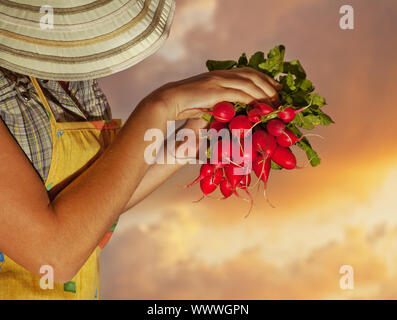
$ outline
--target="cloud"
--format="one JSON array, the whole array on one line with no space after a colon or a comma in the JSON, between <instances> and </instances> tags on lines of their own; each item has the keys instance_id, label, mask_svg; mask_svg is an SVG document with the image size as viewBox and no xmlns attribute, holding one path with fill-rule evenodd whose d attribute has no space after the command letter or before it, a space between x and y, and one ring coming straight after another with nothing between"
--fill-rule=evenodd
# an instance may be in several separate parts
<instances>
[{"instance_id":1,"label":"cloud","mask_svg":"<svg viewBox=\"0 0 397 320\"><path fill-rule=\"evenodd\" d=\"M334 206L317 210L313 208L305 215L297 211L295 217L278 221L242 220L226 227L214 226L206 216L188 207L170 206L156 212L143 212L142 215L155 215L142 221L132 215L123 217L120 223L123 227L117 231L109 247L104 252L103 260L109 261L104 270L104 298L114 299L119 298L168 299L195 298L199 299L288 298L316 299L331 298L374 298L391 297L397 290L394 282L397 278L397 257L389 253L395 252L397 245L394 240L397 235L397 218L395 214L394 193L390 188L397 177L397 169L394 169L374 193L368 204L345 204L346 208ZM351 265L355 272L355 289L351 291L341 290L339 286L339 268L343 265Z\"/></svg>"},{"instance_id":2,"label":"cloud","mask_svg":"<svg viewBox=\"0 0 397 320\"><path fill-rule=\"evenodd\" d=\"M315 250L306 258L294 260L282 267L274 265L270 259L264 259L259 249L255 248L245 250L236 256L226 260L222 264L210 265L192 259L182 258L171 265L164 264L164 254L172 254L172 247L166 248L168 240L165 234L156 242L149 233L136 230L124 241L130 248L125 247L122 253L125 259L117 259L120 265L112 264L104 283L105 299L275 299L284 298L288 299L383 298L385 293L389 296L397 291L393 284L396 277L395 267L397 262L395 258L387 255L388 250L393 249L389 240L397 235L396 229L390 230L374 243L371 243L363 230L359 228L345 229L345 238L340 242L332 242ZM355 272L355 289L351 291L342 291L339 286L340 277L339 268L343 265L351 265Z\"/></svg>"},{"instance_id":3,"label":"cloud","mask_svg":"<svg viewBox=\"0 0 397 320\"><path fill-rule=\"evenodd\" d=\"M186 38L193 29L198 28L205 31L209 31L214 29L214 24L213 17L217 5L216 0L204 0L198 1L178 0L176 12L169 39L163 47L158 53L159 56L163 57L168 61L174 62L183 59L185 59L189 52L188 48L186 48Z\"/></svg>"},{"instance_id":4,"label":"cloud","mask_svg":"<svg viewBox=\"0 0 397 320\"><path fill-rule=\"evenodd\" d=\"M393 86L397 63L394 57L396 46L393 40L396 22L394 18L397 7L392 0L384 0L381 5L372 1L351 1L356 13L356 30L343 32L338 28L339 4L334 1L248 1L192 1L179 1L173 30L167 45L155 55L126 71L101 80L116 115L126 117L142 97L162 84L205 71L204 64L207 58L223 59L234 58L244 51L266 50L275 44L286 43L288 59L299 57L319 90L328 100L325 109L336 121L335 125L317 130L326 140L310 139L323 160L321 167L271 173L268 194L278 207L272 211L258 193L255 197L256 207L249 219L242 219L249 207L237 198L221 202L209 199L193 206L190 201L199 198L198 186L182 192L175 186L191 181L198 171L197 167L186 168L179 172L148 199L125 215L103 256L103 298L395 298L397 293L396 227L397 223L395 198L397 146L394 132L397 109L392 107L397 96ZM344 264L353 265L355 272L355 291L344 291L339 288L339 267ZM306 161L300 154L298 162L303 165Z\"/></svg>"}]
</instances>

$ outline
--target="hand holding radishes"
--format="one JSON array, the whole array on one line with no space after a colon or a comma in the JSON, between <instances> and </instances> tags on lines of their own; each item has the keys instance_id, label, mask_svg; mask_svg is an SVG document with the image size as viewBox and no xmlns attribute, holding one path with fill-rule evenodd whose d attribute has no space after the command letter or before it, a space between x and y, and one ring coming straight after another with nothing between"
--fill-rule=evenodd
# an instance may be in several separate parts
<instances>
[{"instance_id":1,"label":"hand holding radishes","mask_svg":"<svg viewBox=\"0 0 397 320\"><path fill-rule=\"evenodd\" d=\"M248 60L244 53L237 61L207 61L207 68L218 77L223 76L226 83L231 87L236 87L239 82L236 78L230 79L231 75L251 79L253 83L241 85L249 96L255 98L250 101L246 96L214 103L212 107L207 107L200 109L195 106L187 110L201 113L203 118L209 122L211 128L217 131L227 128L230 132L229 138L220 138L212 147L209 153L208 163L203 164L199 176L191 185L199 181L204 197L215 191L218 185L225 199L233 195L239 196L239 191L244 191L248 196L252 207L252 197L248 190L251 183L251 170L257 177L257 182L262 181L266 189L271 169L278 170L285 169L290 170L298 168L296 158L290 148L295 145L304 151L313 167L320 164L320 159L298 127L309 130L318 125L329 125L334 121L320 109L325 103L325 99L315 92L311 81L306 78L306 74L298 60L284 61L285 46L277 46L270 51L266 59L263 52L257 52ZM241 158L252 162L248 172L241 172L242 162L233 161L232 151L224 146L232 147L237 145ZM245 140L252 142L251 152L247 152ZM237 72L227 74L218 70L225 70ZM217 136L212 133L208 138L213 139ZM258 98L261 94L267 97ZM236 71L245 70L240 74ZM214 160L214 154L219 158ZM214 81L209 82L216 86ZM277 94L273 87L278 89Z\"/></svg>"},{"instance_id":2,"label":"hand holding radishes","mask_svg":"<svg viewBox=\"0 0 397 320\"><path fill-rule=\"evenodd\" d=\"M169 83L160 88L155 91L145 99L150 100L162 101L165 107L164 110L167 114L168 120L175 120L201 117L203 109L213 107L218 103L224 101L238 101L244 103L249 103L255 100L264 99L271 100L277 102L278 98L277 90L281 86L270 77L256 70L249 67L230 70L219 70L205 73L183 80ZM209 111L216 114L219 121L225 121L230 115L231 108L229 103L223 103L226 105L219 109ZM224 111L224 113L217 111Z\"/></svg>"}]
</instances>

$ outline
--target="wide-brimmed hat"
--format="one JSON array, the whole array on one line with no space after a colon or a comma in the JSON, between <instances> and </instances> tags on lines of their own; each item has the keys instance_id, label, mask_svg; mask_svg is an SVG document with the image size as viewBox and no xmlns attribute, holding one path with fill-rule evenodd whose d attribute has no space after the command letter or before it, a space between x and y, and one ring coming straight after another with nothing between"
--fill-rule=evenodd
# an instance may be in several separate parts
<instances>
[{"instance_id":1,"label":"wide-brimmed hat","mask_svg":"<svg viewBox=\"0 0 397 320\"><path fill-rule=\"evenodd\" d=\"M166 39L168 35L174 12L175 4L174 0L76 0L70 1L48 0L18 0L14 1L0 0L0 66L16 72L44 79L71 81L91 79L106 76L125 69L139 62L159 49Z\"/></svg>"}]
</instances>

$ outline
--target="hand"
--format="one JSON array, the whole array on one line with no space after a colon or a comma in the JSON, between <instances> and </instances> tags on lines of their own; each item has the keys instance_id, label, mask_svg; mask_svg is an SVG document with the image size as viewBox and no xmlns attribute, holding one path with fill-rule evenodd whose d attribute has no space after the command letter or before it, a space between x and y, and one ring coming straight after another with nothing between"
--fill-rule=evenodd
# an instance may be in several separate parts
<instances>
[{"instance_id":1,"label":"hand","mask_svg":"<svg viewBox=\"0 0 397 320\"><path fill-rule=\"evenodd\" d=\"M192 108L207 108L212 106L221 101L249 103L255 100L267 100L277 104L279 102L277 91L282 88L274 79L254 69L248 68L238 68L230 70L218 70L205 73L183 80L169 83L158 89L151 94L151 99L160 99L165 104L168 115L168 120L176 120L190 118L198 118L202 113L197 110L188 110Z\"/></svg>"},{"instance_id":2,"label":"hand","mask_svg":"<svg viewBox=\"0 0 397 320\"><path fill-rule=\"evenodd\" d=\"M193 130L196 134L198 136L200 128L201 129L203 129L209 126L209 123L205 120L201 118L190 118L192 119L188 119L184 125L181 127Z\"/></svg>"}]
</instances>

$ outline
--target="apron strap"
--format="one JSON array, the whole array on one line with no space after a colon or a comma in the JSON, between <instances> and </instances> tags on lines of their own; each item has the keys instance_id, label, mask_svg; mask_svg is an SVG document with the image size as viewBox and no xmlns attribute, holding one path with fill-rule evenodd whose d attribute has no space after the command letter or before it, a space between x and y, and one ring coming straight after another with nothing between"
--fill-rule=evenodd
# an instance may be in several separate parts
<instances>
[{"instance_id":1,"label":"apron strap","mask_svg":"<svg viewBox=\"0 0 397 320\"><path fill-rule=\"evenodd\" d=\"M50 121L53 123L56 123L55 117L53 112L49 105L47 100L36 78L31 76L30 77L30 78L37 93L43 105L49 114Z\"/></svg>"}]
</instances>

